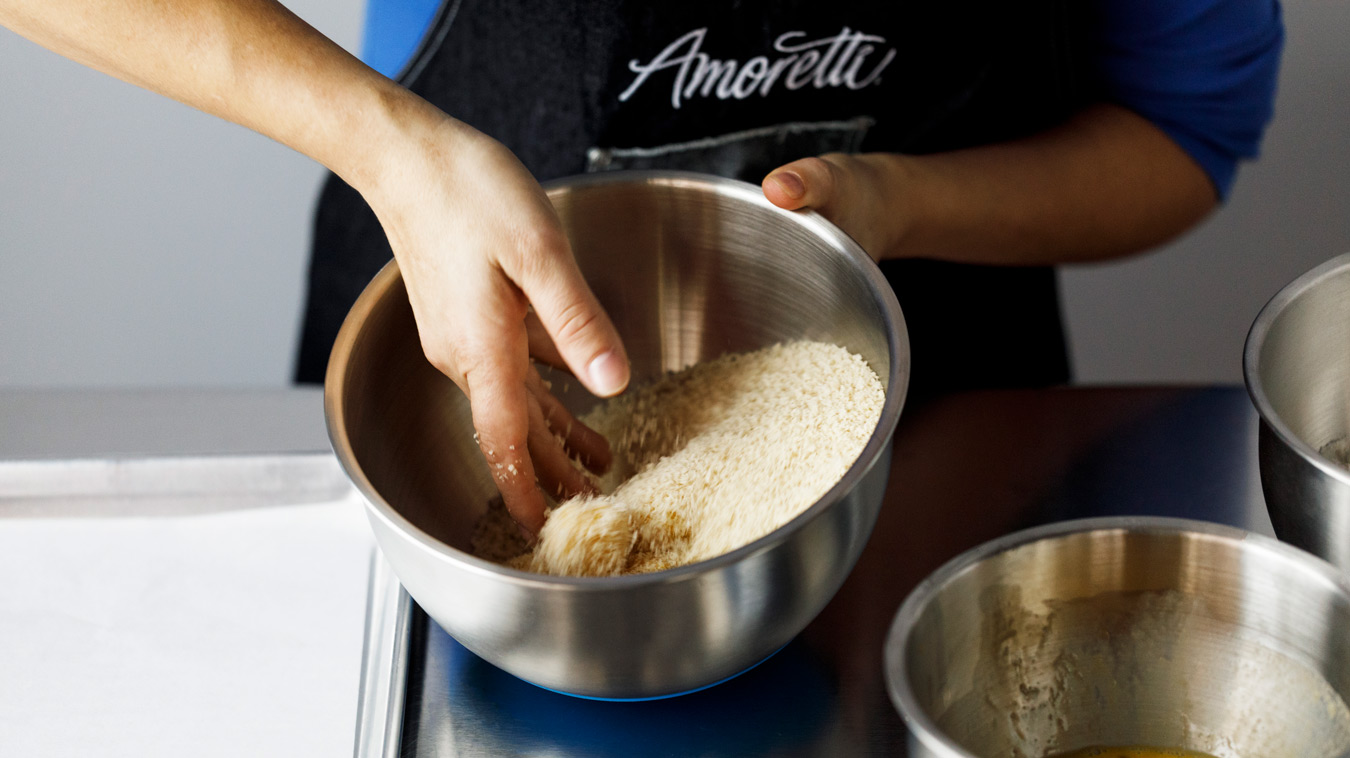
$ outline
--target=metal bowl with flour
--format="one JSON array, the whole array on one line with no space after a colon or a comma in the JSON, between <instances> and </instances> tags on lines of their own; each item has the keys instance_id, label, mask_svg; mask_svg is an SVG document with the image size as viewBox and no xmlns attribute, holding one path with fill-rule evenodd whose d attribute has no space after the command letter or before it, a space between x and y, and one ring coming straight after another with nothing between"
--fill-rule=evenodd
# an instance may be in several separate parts
<instances>
[{"instance_id":1,"label":"metal bowl with flour","mask_svg":"<svg viewBox=\"0 0 1350 758\"><path fill-rule=\"evenodd\" d=\"M813 339L840 344L868 360L887 392L881 419L857 462L824 497L784 527L733 552L699 563L651 574L602 578L559 578L519 572L470 555L472 530L497 491L474 441L468 403L458 388L424 359L399 269L391 263L371 282L349 314L333 349L326 380L325 403L330 435L339 460L364 497L378 543L409 593L439 625L474 653L529 682L577 696L625 699L662 697L705 687L745 670L786 644L822 609L850 572L871 532L885 488L891 436L903 402L909 374L909 349L903 316L885 280L867 255L841 231L814 213L784 211L769 204L754 185L699 175L664 172L615 172L557 182L546 186L585 276L624 338L638 383L724 353L752 350L786 340ZM573 382L555 381L561 400L577 413L595 402Z\"/></svg>"},{"instance_id":2,"label":"metal bowl with flour","mask_svg":"<svg viewBox=\"0 0 1350 758\"><path fill-rule=\"evenodd\" d=\"M1277 757L1342 758L1350 748L1350 579L1322 560L1268 537L1204 522L1159 518L1121 517L1064 522L1008 535L958 556L921 583L905 600L890 630L884 654L889 695L907 724L912 758L1038 758L1098 746L1147 746L1195 751L1223 758Z\"/></svg>"},{"instance_id":3,"label":"metal bowl with flour","mask_svg":"<svg viewBox=\"0 0 1350 758\"><path fill-rule=\"evenodd\" d=\"M1244 352L1244 374L1248 391L1259 415L1259 461L1263 493L1278 537L1333 562L1343 570L1350 571L1350 434L1350 256L1338 256L1300 276L1278 292L1258 315L1249 333Z\"/></svg>"}]
</instances>

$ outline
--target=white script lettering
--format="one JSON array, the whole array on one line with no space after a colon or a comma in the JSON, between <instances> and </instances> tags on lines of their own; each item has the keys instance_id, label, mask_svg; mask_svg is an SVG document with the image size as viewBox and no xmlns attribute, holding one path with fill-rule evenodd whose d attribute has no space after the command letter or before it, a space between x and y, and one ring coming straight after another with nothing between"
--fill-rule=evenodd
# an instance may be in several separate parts
<instances>
[{"instance_id":1,"label":"white script lettering","mask_svg":"<svg viewBox=\"0 0 1350 758\"><path fill-rule=\"evenodd\" d=\"M755 56L742 63L736 59L718 60L700 51L709 30L705 27L691 31L672 42L647 63L632 59L627 66L637 77L618 97L625 102L656 74L667 69L675 69L671 92L671 105L677 109L687 100L698 97L743 100L755 94L766 98L780 81L786 90L840 88L859 90L880 81L880 75L898 53L894 47L884 47L886 38L844 28L836 35L816 40L805 40L806 32L796 31L784 33L774 40L773 50L778 56Z\"/></svg>"}]
</instances>

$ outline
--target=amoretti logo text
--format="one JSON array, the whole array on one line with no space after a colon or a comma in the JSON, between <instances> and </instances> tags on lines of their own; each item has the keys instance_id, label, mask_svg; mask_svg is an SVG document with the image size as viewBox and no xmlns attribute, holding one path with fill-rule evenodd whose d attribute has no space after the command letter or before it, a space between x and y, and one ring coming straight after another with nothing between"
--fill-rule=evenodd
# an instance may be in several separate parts
<instances>
[{"instance_id":1,"label":"amoretti logo text","mask_svg":"<svg viewBox=\"0 0 1350 758\"><path fill-rule=\"evenodd\" d=\"M700 51L708 31L706 27L691 31L675 40L647 63L634 58L627 66L637 77L619 96L620 101L627 101L642 87L656 80L662 72L671 71L671 105L678 110L684 101L696 98L745 99L753 95L766 97L777 88L788 90L838 88L857 90L878 83L882 72L896 56L895 47L885 47L886 38L844 28L834 36L812 40L803 31L791 31L778 36L773 43L773 54L754 56L742 62L736 59L718 60Z\"/></svg>"}]
</instances>

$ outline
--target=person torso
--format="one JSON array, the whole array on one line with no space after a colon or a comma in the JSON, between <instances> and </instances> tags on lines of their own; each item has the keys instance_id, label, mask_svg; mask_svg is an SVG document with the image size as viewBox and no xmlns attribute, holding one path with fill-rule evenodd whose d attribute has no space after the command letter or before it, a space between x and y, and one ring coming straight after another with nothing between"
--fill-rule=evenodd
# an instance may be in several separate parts
<instances>
[{"instance_id":1,"label":"person torso","mask_svg":"<svg viewBox=\"0 0 1350 758\"><path fill-rule=\"evenodd\" d=\"M444 0L399 81L443 110L507 145L540 181L586 172L632 168L684 169L758 182L772 168L802 157L836 151L934 152L995 142L1035 132L1066 117L1083 98L1081 3L1047 0L1032 2L855 2L848 0L654 3L635 0L499 0ZM907 316L914 359L913 388L922 394L966 387L1046 385L1068 381L1068 367L1053 270L984 267L906 259L882 264ZM365 283L390 257L388 242L360 196L333 176L318 206L308 305L296 378L319 380L336 328Z\"/></svg>"},{"instance_id":2,"label":"person torso","mask_svg":"<svg viewBox=\"0 0 1350 758\"><path fill-rule=\"evenodd\" d=\"M510 147L541 180L587 171L655 167L699 170L756 181L777 165L796 158L833 151L931 152L1000 140L1037 130L1060 118L1074 105L1078 87L1071 4L1055 2L711 2L655 3L632 0L584 0L577 2L446 0L401 80L414 91Z\"/></svg>"}]
</instances>

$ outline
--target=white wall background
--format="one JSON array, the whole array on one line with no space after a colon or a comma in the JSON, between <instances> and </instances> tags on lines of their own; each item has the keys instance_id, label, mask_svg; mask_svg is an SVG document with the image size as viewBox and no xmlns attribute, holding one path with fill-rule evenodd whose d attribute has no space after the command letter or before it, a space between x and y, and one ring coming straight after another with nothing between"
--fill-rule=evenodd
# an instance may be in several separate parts
<instances>
[{"instance_id":1,"label":"white wall background","mask_svg":"<svg viewBox=\"0 0 1350 758\"><path fill-rule=\"evenodd\" d=\"M1116 263L1062 270L1063 294L1077 378L1081 382L1241 382L1241 351L1249 327L1264 303L1294 277L1326 259L1350 251L1350 46L1350 2L1339 0L1283 0L1287 37L1274 119L1265 137L1261 159L1242 168L1230 200L1218 214L1183 238L1151 254Z\"/></svg>"},{"instance_id":2,"label":"white wall background","mask_svg":"<svg viewBox=\"0 0 1350 758\"><path fill-rule=\"evenodd\" d=\"M312 208L322 171L306 159L255 134L80 67L0 29L0 386L279 386L288 383L302 293ZM1242 341L1259 308L1283 284L1320 261L1350 249L1350 10L1344 0L1285 0L1288 39L1276 113L1260 162L1245 166L1228 206L1195 232L1155 253L1118 263L1064 270L1064 300L1080 382L1239 382ZM288 0L293 10L349 49L357 49L363 0Z\"/></svg>"},{"instance_id":3,"label":"white wall background","mask_svg":"<svg viewBox=\"0 0 1350 758\"><path fill-rule=\"evenodd\" d=\"M79 66L0 28L0 386L283 385L289 382L303 288L312 211L323 170L306 158L256 134ZM292 10L351 51L358 49L365 0L285 0Z\"/></svg>"}]
</instances>

